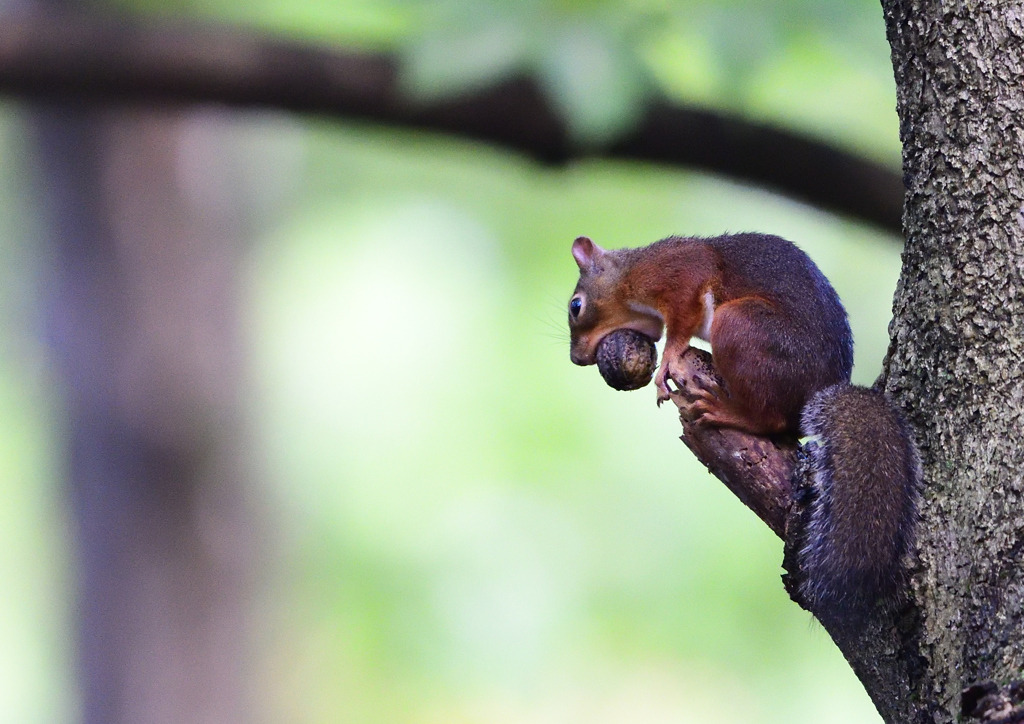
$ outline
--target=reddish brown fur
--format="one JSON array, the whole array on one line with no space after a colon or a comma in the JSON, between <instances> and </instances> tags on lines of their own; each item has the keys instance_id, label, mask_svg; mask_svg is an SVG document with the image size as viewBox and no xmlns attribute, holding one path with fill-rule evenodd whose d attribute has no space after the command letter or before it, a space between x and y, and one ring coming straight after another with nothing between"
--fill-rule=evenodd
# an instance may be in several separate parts
<instances>
[{"instance_id":1,"label":"reddish brown fur","mask_svg":"<svg viewBox=\"0 0 1024 724\"><path fill-rule=\"evenodd\" d=\"M876 605L892 606L905 582L902 560L912 551L919 472L918 454L904 421L881 393L849 386L853 343L846 315L834 290L810 259L791 243L774 236L746 234L702 239L672 237L643 248L605 252L587 239L578 239L573 248L581 273L570 307L571 357L578 364L593 364L595 349L603 336L624 326L657 338L667 331L661 366L656 377L660 401L668 398L667 379L705 320L705 294L713 295L714 315L708 332L714 366L725 386L701 388L691 409L703 424L735 428L756 434L805 433L820 439L808 448L814 474L811 518L801 556L806 579L800 586L806 603L823 621L858 627Z\"/></svg>"},{"instance_id":2,"label":"reddish brown fur","mask_svg":"<svg viewBox=\"0 0 1024 724\"><path fill-rule=\"evenodd\" d=\"M581 274L574 297L585 298L584 312L577 320L570 315L574 362L590 365L599 339L612 330L627 327L658 337L662 331L645 308L656 311L664 325L666 343L658 376L659 400L668 398L667 380L692 337L700 330L705 315L704 294L713 293L715 310L709 337L715 366L725 383L725 391L710 391L694 404L705 424L732 427L760 435L798 431L801 410L812 393L833 383L848 381L852 365L852 340L845 314L834 291L807 256L788 241L767 235L746 234L705 239L672 237L643 248L605 252L587 240L578 247Z\"/></svg>"}]
</instances>

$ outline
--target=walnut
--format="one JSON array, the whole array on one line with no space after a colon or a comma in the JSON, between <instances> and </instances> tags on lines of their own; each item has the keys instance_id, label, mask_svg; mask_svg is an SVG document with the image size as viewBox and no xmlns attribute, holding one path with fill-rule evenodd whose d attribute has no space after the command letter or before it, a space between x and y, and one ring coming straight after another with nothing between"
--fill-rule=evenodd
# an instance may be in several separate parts
<instances>
[{"instance_id":1,"label":"walnut","mask_svg":"<svg viewBox=\"0 0 1024 724\"><path fill-rule=\"evenodd\" d=\"M631 329L620 329L607 334L599 343L596 356L599 371L608 385L617 390L634 390L646 386L651 380L655 371L657 354L654 341L646 335Z\"/></svg>"}]
</instances>

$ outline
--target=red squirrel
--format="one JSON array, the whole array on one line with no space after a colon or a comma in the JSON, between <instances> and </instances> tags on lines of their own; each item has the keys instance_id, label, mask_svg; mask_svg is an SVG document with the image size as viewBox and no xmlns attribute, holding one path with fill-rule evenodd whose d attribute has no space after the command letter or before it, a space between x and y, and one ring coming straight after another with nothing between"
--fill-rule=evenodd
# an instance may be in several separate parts
<instances>
[{"instance_id":1,"label":"red squirrel","mask_svg":"<svg viewBox=\"0 0 1024 724\"><path fill-rule=\"evenodd\" d=\"M701 389L691 408L699 424L732 428L758 435L811 436L812 504L800 561L805 580L800 591L812 613L842 623L876 606L898 600L906 581L904 559L912 552L920 474L919 457L907 424L880 391L850 385L854 345L846 313L834 289L808 256L791 242L776 236L748 233L707 238L671 237L642 248L607 251L582 236L571 247L581 275L569 304L572 361L580 366L594 364L598 345L609 332L627 327L656 340L667 337L656 379L658 405L670 396L669 382L693 336L710 342L713 364L724 385Z\"/></svg>"}]
</instances>

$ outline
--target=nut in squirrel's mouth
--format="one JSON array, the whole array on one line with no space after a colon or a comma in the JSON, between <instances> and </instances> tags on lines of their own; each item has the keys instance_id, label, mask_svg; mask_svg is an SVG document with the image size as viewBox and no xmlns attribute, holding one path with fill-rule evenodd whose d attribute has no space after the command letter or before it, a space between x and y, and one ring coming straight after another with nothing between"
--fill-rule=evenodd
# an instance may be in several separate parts
<instances>
[{"instance_id":1,"label":"nut in squirrel's mouth","mask_svg":"<svg viewBox=\"0 0 1024 724\"><path fill-rule=\"evenodd\" d=\"M597 363L597 351L601 344L608 335L618 332L629 331L637 333L650 339L652 343L656 343L661 337L663 333L663 325L660 318L653 318L647 319L631 320L612 328L596 333L585 335L571 345L570 358L573 363L580 366L588 366ZM585 351L581 353L576 352L579 347L583 347Z\"/></svg>"},{"instance_id":2,"label":"nut in squirrel's mouth","mask_svg":"<svg viewBox=\"0 0 1024 724\"><path fill-rule=\"evenodd\" d=\"M598 368L606 383L614 389L625 391L638 389L647 385L653 377L657 363L657 354L654 342L649 336L629 327L624 327L612 331L603 337L597 348L596 359Z\"/></svg>"}]
</instances>

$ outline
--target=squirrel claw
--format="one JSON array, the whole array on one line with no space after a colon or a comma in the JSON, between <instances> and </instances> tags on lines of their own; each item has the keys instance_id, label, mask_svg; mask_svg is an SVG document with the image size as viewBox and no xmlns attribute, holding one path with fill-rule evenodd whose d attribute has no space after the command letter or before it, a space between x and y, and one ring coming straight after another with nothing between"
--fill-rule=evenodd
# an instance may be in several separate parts
<instances>
[{"instance_id":1,"label":"squirrel claw","mask_svg":"<svg viewBox=\"0 0 1024 724\"><path fill-rule=\"evenodd\" d=\"M660 371L656 380L657 394L657 406L660 407L665 402L671 399L672 392L664 378Z\"/></svg>"},{"instance_id":2,"label":"squirrel claw","mask_svg":"<svg viewBox=\"0 0 1024 724\"><path fill-rule=\"evenodd\" d=\"M694 424L699 425L705 425L713 420L709 419L713 414L713 408L706 399L699 399L689 404L687 410Z\"/></svg>"},{"instance_id":3,"label":"squirrel claw","mask_svg":"<svg viewBox=\"0 0 1024 724\"><path fill-rule=\"evenodd\" d=\"M676 377L676 371L673 365L668 358L663 356L662 362L655 377L655 384L658 390L657 399L657 403L660 408L662 403L673 399L673 395L677 395L685 388L678 381Z\"/></svg>"},{"instance_id":4,"label":"squirrel claw","mask_svg":"<svg viewBox=\"0 0 1024 724\"><path fill-rule=\"evenodd\" d=\"M728 395L719 383L715 380L700 376L694 376L692 382L695 389L690 393L699 399L711 401L725 399Z\"/></svg>"},{"instance_id":5,"label":"squirrel claw","mask_svg":"<svg viewBox=\"0 0 1024 724\"><path fill-rule=\"evenodd\" d=\"M663 403L672 399L674 395L678 395L682 388L671 373L667 365L663 364L656 376L655 381L657 389L657 404L659 408ZM669 381L672 383L670 387Z\"/></svg>"},{"instance_id":6,"label":"squirrel claw","mask_svg":"<svg viewBox=\"0 0 1024 724\"><path fill-rule=\"evenodd\" d=\"M663 362L657 372L654 380L657 390L657 395L656 400L658 408L665 402L671 399L671 391L667 384L667 367Z\"/></svg>"}]
</instances>

